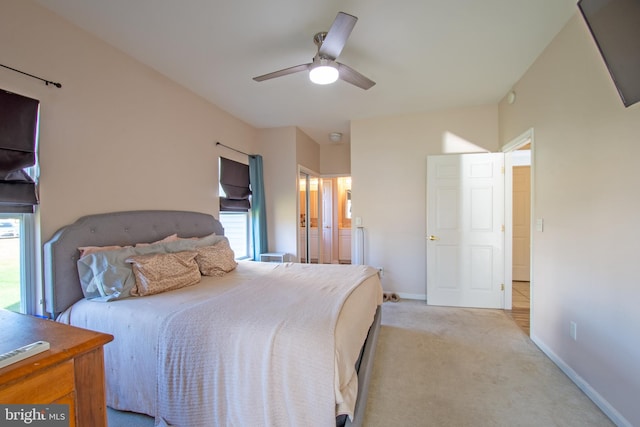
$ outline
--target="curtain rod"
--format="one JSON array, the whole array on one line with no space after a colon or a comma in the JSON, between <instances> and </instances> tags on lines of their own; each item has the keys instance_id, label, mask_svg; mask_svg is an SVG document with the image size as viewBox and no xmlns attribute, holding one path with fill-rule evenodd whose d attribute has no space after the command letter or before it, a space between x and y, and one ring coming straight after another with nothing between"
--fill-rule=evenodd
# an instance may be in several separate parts
<instances>
[{"instance_id":1,"label":"curtain rod","mask_svg":"<svg viewBox=\"0 0 640 427\"><path fill-rule=\"evenodd\" d=\"M220 145L226 148L236 152L244 155L251 156L251 155L236 149L221 143L222 142L216 142L216 146L219 145Z\"/></svg>"},{"instance_id":2,"label":"curtain rod","mask_svg":"<svg viewBox=\"0 0 640 427\"><path fill-rule=\"evenodd\" d=\"M47 80L37 76L27 73L11 67L1 64L0 65L1 66L8 69L39 80L43 81L47 86L50 84L58 88L62 87L61 83L59 83Z\"/></svg>"}]
</instances>

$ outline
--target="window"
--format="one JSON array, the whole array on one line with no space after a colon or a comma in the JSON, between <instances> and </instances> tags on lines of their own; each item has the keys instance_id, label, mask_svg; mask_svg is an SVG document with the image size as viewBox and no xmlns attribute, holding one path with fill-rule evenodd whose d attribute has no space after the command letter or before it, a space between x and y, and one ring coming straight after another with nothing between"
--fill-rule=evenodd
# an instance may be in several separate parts
<instances>
[{"instance_id":1,"label":"window","mask_svg":"<svg viewBox=\"0 0 640 427\"><path fill-rule=\"evenodd\" d=\"M38 191L37 187L39 172L37 155L38 139L39 101L0 89L0 308L31 314L42 314L42 308L39 304L38 279L39 264L38 247L36 243L36 216L38 201Z\"/></svg>"},{"instance_id":2,"label":"window","mask_svg":"<svg viewBox=\"0 0 640 427\"><path fill-rule=\"evenodd\" d=\"M0 308L18 312L20 311L21 292L20 281L20 223L19 219L5 216L0 219Z\"/></svg>"},{"instance_id":3,"label":"window","mask_svg":"<svg viewBox=\"0 0 640 427\"><path fill-rule=\"evenodd\" d=\"M36 301L37 297L35 273L36 265L34 254L36 246L33 237L34 223L32 214L0 214L0 308L18 312L33 314L38 313Z\"/></svg>"},{"instance_id":4,"label":"window","mask_svg":"<svg viewBox=\"0 0 640 427\"><path fill-rule=\"evenodd\" d=\"M251 244L249 231L250 227L250 220L248 212L220 212L219 217L225 231L225 235L229 240L230 245L235 254L236 259L249 258Z\"/></svg>"},{"instance_id":5,"label":"window","mask_svg":"<svg viewBox=\"0 0 640 427\"><path fill-rule=\"evenodd\" d=\"M219 185L220 207L219 219L223 226L231 247L235 254L236 259L249 258L252 251L250 201L251 194L249 180L249 169L248 165L221 157L219 157Z\"/></svg>"}]
</instances>

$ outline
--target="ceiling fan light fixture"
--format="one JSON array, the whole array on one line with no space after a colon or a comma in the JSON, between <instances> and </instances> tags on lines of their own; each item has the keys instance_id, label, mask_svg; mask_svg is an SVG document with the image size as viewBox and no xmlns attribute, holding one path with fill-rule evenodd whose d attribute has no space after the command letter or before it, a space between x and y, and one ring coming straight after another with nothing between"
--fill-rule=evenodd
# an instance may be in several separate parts
<instances>
[{"instance_id":1,"label":"ceiling fan light fixture","mask_svg":"<svg viewBox=\"0 0 640 427\"><path fill-rule=\"evenodd\" d=\"M339 72L334 62L330 60L326 59L315 60L310 68L309 77L312 82L316 84L324 85L333 83L337 80L339 76Z\"/></svg>"}]
</instances>

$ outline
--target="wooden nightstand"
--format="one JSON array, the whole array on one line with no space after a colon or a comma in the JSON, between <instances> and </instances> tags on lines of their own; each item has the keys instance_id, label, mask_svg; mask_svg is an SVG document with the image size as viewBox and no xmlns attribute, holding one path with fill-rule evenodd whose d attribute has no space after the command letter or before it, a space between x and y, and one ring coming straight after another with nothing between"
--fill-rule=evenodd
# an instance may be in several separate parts
<instances>
[{"instance_id":1,"label":"wooden nightstand","mask_svg":"<svg viewBox=\"0 0 640 427\"><path fill-rule=\"evenodd\" d=\"M0 369L0 404L51 404L69 404L70 426L90 426L103 427L107 425L104 377L104 361L103 346L114 338L110 335L74 327L47 320L3 310L0 310L0 353L4 353L31 343L41 340L51 343L49 350Z\"/></svg>"}]
</instances>

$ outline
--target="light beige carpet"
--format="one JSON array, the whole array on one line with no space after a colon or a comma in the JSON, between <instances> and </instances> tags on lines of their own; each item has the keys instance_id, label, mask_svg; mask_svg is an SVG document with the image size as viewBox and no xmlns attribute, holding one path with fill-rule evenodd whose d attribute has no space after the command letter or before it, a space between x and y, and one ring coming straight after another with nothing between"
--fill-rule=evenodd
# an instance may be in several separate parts
<instances>
[{"instance_id":1,"label":"light beige carpet","mask_svg":"<svg viewBox=\"0 0 640 427\"><path fill-rule=\"evenodd\" d=\"M532 342L503 311L425 306L422 302L401 300L397 303L388 302L383 304L382 323L364 421L365 427L424 426L469 427L518 426L556 426L560 427L613 426L608 419ZM109 410L109 427L142 427L153 426L152 418Z\"/></svg>"},{"instance_id":2,"label":"light beige carpet","mask_svg":"<svg viewBox=\"0 0 640 427\"><path fill-rule=\"evenodd\" d=\"M376 354L364 425L368 427L397 426L563 426L609 426L613 425L592 401L554 364L541 352L504 311L426 306L421 302L403 300L399 303L384 303L383 308L382 327Z\"/></svg>"}]
</instances>

